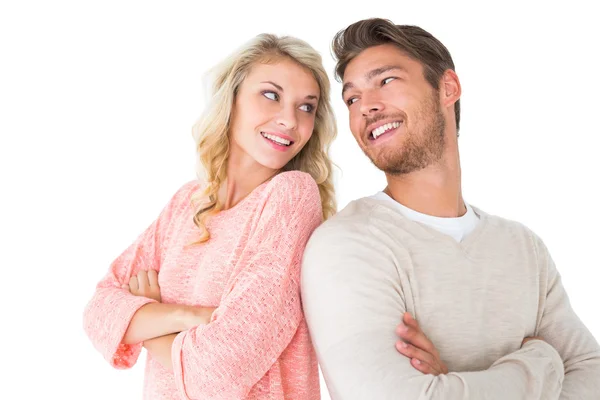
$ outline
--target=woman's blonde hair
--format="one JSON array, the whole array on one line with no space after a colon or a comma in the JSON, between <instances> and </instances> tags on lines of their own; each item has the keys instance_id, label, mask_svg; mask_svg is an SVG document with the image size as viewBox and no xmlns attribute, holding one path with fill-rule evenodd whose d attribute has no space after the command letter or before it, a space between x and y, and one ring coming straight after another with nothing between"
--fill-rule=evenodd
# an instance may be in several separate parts
<instances>
[{"instance_id":1,"label":"woman's blonde hair","mask_svg":"<svg viewBox=\"0 0 600 400\"><path fill-rule=\"evenodd\" d=\"M311 72L320 87L320 93L312 136L303 148L282 170L298 170L310 174L318 185L322 203L323 214L326 219L335 213L336 207L332 174L332 163L329 157L329 148L337 133L335 118L330 102L330 81L323 67L321 56L307 43L297 38L286 36L280 37L270 34L260 34L248 42L212 70L213 80L210 100L202 117L193 127L193 134L199 158L199 167L198 174L206 183L206 187L192 195L192 201L198 208L194 217L194 223L203 231L197 243L206 242L210 237L206 224L207 218L219 212L223 206L219 203L217 194L227 175L227 163L229 155L229 140L230 120L237 91L255 63L273 63L286 58L294 61Z\"/></svg>"}]
</instances>

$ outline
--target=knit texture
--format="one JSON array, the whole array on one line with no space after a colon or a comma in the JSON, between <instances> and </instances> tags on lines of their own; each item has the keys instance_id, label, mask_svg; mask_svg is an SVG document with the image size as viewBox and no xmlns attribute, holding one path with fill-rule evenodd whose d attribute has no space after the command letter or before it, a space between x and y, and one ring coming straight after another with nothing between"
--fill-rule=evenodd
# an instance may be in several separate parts
<instances>
[{"instance_id":1,"label":"knit texture","mask_svg":"<svg viewBox=\"0 0 600 400\"><path fill-rule=\"evenodd\" d=\"M391 202L365 198L353 202L317 229L311 237L303 257L302 282L304 309L325 381L333 400L391 399L452 400L596 400L600 398L600 346L572 309L558 271L546 247L540 238L522 224L485 213L473 207L480 220L476 228L460 242L427 225L407 218ZM394 330L407 310L415 317L423 331L437 348L450 373L436 376L423 374L412 366L409 359L395 349L399 337ZM533 340L522 346L522 339L530 336L541 336L545 341Z\"/></svg>"},{"instance_id":2,"label":"knit texture","mask_svg":"<svg viewBox=\"0 0 600 400\"><path fill-rule=\"evenodd\" d=\"M160 215L140 237L113 262L107 274L100 282L84 313L84 329L95 347L114 368L131 368L136 363L142 348L141 344L127 345L120 343L135 312L145 304L154 300L132 295L119 287L140 270L157 269L163 303L216 307L209 324L179 333L172 346L173 372L166 371L149 353L146 364L143 399L320 399L318 366L302 311L300 296L300 265L305 245L312 232L322 221L321 201L317 185L310 175L296 171L281 173L258 187L237 205L210 218L207 225L212 238L203 244L188 246L199 238L199 230L193 222L194 209L190 201L192 194L202 186L198 181L189 182L176 193Z\"/></svg>"}]
</instances>

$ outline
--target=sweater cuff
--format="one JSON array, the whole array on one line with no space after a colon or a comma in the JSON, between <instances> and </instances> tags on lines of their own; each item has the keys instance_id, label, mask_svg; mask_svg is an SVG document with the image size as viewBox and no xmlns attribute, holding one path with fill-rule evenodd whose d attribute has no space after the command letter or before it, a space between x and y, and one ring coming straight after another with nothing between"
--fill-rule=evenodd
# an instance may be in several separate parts
<instances>
[{"instance_id":1,"label":"sweater cuff","mask_svg":"<svg viewBox=\"0 0 600 400\"><path fill-rule=\"evenodd\" d=\"M129 299L124 307L125 311L123 317L122 322L115 327L116 333L114 337L115 341L110 346L104 356L114 368L121 369L131 368L136 362L142 350L142 343L130 344L126 344L122 343L123 338L135 313L143 306L147 304L156 302L155 300L140 296Z\"/></svg>"},{"instance_id":2,"label":"sweater cuff","mask_svg":"<svg viewBox=\"0 0 600 400\"><path fill-rule=\"evenodd\" d=\"M183 342L188 332L186 331L181 331L175 338L172 344L171 351L171 355L174 378L177 389L182 399L190 399L185 388L185 384L183 367L181 358L181 354L183 346Z\"/></svg>"}]
</instances>

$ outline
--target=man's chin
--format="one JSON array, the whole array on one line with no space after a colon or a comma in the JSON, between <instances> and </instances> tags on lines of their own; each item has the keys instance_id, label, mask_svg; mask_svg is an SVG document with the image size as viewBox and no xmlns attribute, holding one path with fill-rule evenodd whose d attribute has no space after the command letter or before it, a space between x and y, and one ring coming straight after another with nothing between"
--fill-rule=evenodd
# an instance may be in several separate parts
<instances>
[{"instance_id":1,"label":"man's chin","mask_svg":"<svg viewBox=\"0 0 600 400\"><path fill-rule=\"evenodd\" d=\"M396 163L392 163L387 160L375 159L371 158L371 160L374 166L381 171L386 173L387 174L396 174L393 172L397 169L397 165Z\"/></svg>"},{"instance_id":2,"label":"man's chin","mask_svg":"<svg viewBox=\"0 0 600 400\"><path fill-rule=\"evenodd\" d=\"M377 160L377 162L372 160L376 168L388 175L394 176L398 176L405 175L422 169L425 167L422 165L418 165L400 161L394 162L390 160Z\"/></svg>"},{"instance_id":3,"label":"man's chin","mask_svg":"<svg viewBox=\"0 0 600 400\"><path fill-rule=\"evenodd\" d=\"M388 170L393 170L402 162L398 159L400 155L395 155L395 157L389 157L389 155L383 154L379 154L375 155L366 153L366 154L376 168L382 171L387 173Z\"/></svg>"}]
</instances>

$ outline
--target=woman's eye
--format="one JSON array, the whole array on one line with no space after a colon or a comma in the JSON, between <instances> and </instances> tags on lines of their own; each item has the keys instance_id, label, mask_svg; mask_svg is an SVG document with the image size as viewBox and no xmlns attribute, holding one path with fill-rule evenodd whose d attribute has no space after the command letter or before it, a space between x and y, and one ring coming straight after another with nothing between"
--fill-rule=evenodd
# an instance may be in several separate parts
<instances>
[{"instance_id":1,"label":"woman's eye","mask_svg":"<svg viewBox=\"0 0 600 400\"><path fill-rule=\"evenodd\" d=\"M277 93L269 91L266 91L262 93L265 97L271 100L278 100L279 97Z\"/></svg>"},{"instance_id":2,"label":"woman's eye","mask_svg":"<svg viewBox=\"0 0 600 400\"><path fill-rule=\"evenodd\" d=\"M382 85L384 85L397 78L391 77L387 77L389 78L385 78L382 82Z\"/></svg>"},{"instance_id":3,"label":"woman's eye","mask_svg":"<svg viewBox=\"0 0 600 400\"><path fill-rule=\"evenodd\" d=\"M312 112L314 108L313 105L309 104L305 104L301 106L300 109L306 112Z\"/></svg>"}]
</instances>

